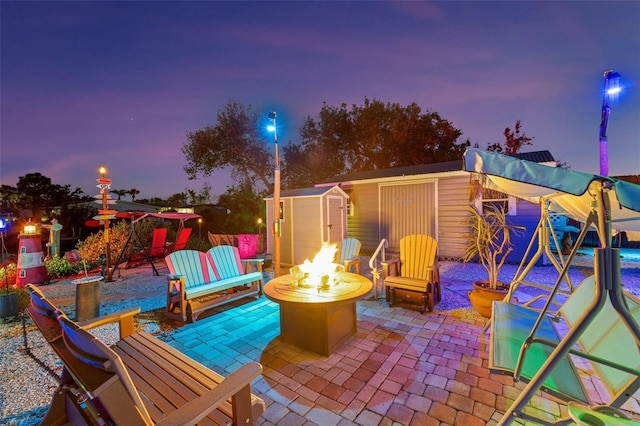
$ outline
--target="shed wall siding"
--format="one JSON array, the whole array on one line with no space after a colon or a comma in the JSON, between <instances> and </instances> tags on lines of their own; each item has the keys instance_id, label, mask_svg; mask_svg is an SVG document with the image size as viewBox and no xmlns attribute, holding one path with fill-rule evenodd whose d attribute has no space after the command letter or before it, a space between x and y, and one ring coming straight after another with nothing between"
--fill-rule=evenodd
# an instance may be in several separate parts
<instances>
[{"instance_id":1,"label":"shed wall siding","mask_svg":"<svg viewBox=\"0 0 640 426\"><path fill-rule=\"evenodd\" d=\"M470 181L468 176L453 176L455 177L442 178L438 180L438 230L437 234L438 244L438 253L440 257L457 259L463 256L467 230L461 225L470 214L466 209L470 204Z\"/></svg>"},{"instance_id":2,"label":"shed wall siding","mask_svg":"<svg viewBox=\"0 0 640 426\"><path fill-rule=\"evenodd\" d=\"M362 245L361 251L365 253L372 253L377 247L380 241L379 226L379 195L377 183L365 183L363 184L357 184L348 188L350 195L354 215L348 217L348 223L347 225L348 237L359 239Z\"/></svg>"}]
</instances>

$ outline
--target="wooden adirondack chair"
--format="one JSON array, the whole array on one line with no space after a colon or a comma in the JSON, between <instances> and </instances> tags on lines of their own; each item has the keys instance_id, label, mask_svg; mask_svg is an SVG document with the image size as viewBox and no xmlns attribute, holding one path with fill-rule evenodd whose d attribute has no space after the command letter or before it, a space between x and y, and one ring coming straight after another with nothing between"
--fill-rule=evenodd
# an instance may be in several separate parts
<instances>
[{"instance_id":1,"label":"wooden adirondack chair","mask_svg":"<svg viewBox=\"0 0 640 426\"><path fill-rule=\"evenodd\" d=\"M34 286L28 285L32 303L27 312L62 362L63 366L61 384L55 392L48 411L41 424L93 424L135 425L222 424L251 425L265 410L264 401L251 393L251 381L259 376L262 370L261 364L254 362L246 363L227 377L223 377L146 332L133 333L133 315L140 310L136 308L81 323L72 321L56 307ZM111 346L106 345L86 329L120 321L120 341Z\"/></svg>"},{"instance_id":2,"label":"wooden adirondack chair","mask_svg":"<svg viewBox=\"0 0 640 426\"><path fill-rule=\"evenodd\" d=\"M361 248L361 244L359 240L354 238L345 238L338 245L338 250L336 255L340 264L344 265L345 271L350 272L352 266L357 274L360 274L360 266L359 253Z\"/></svg>"},{"instance_id":3,"label":"wooden adirondack chair","mask_svg":"<svg viewBox=\"0 0 640 426\"><path fill-rule=\"evenodd\" d=\"M437 261L437 241L431 236L416 234L403 237L400 241L400 256L399 263L394 263L396 275L390 275L388 264L386 268L387 272L384 282L386 290L386 297L392 307L398 297L405 302L419 303L421 314L427 310L432 311L434 307L441 299L439 271Z\"/></svg>"}]
</instances>

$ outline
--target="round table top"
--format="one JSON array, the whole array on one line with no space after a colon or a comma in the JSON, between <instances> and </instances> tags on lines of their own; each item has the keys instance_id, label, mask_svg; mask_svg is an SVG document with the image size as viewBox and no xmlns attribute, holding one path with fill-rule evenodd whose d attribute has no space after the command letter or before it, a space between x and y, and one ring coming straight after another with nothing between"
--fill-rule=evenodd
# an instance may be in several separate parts
<instances>
[{"instance_id":1,"label":"round table top","mask_svg":"<svg viewBox=\"0 0 640 426\"><path fill-rule=\"evenodd\" d=\"M367 296L373 288L372 281L365 277L354 273L344 272L340 274L341 279L338 284L332 285L327 289L320 290L316 287L307 288L305 287L292 287L290 283L291 279L289 273L272 279L263 286L263 290L267 298L277 303L307 303L316 304L341 302L358 300Z\"/></svg>"},{"instance_id":2,"label":"round table top","mask_svg":"<svg viewBox=\"0 0 640 426\"><path fill-rule=\"evenodd\" d=\"M74 280L72 280L72 283L77 285L95 283L100 281L104 279L104 277L102 276L88 276Z\"/></svg>"}]
</instances>

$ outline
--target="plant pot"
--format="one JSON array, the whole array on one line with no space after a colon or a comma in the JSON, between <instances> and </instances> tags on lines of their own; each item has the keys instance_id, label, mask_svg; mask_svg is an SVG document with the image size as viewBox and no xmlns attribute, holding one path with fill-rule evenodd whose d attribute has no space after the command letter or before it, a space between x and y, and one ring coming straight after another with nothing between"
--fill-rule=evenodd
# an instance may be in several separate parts
<instances>
[{"instance_id":1,"label":"plant pot","mask_svg":"<svg viewBox=\"0 0 640 426\"><path fill-rule=\"evenodd\" d=\"M15 316L19 313L18 293L8 293L0 294L0 318L6 318L4 317Z\"/></svg>"},{"instance_id":2,"label":"plant pot","mask_svg":"<svg viewBox=\"0 0 640 426\"><path fill-rule=\"evenodd\" d=\"M485 281L476 281L472 283L474 289L468 292L469 299L475 310L482 316L489 319L491 317L493 301L500 301L504 299L508 291L509 287L507 284L501 283L499 281L497 289L491 289L488 285L488 281L484 280Z\"/></svg>"}]
</instances>

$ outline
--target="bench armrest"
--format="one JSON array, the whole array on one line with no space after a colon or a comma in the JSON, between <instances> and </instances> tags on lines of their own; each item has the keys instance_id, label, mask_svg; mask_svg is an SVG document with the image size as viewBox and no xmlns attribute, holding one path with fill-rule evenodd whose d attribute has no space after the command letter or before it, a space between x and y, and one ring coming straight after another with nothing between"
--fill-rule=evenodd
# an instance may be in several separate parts
<instances>
[{"instance_id":1,"label":"bench armrest","mask_svg":"<svg viewBox=\"0 0 640 426\"><path fill-rule=\"evenodd\" d=\"M135 307L115 312L104 316L83 321L78 323L79 326L86 329L94 328L103 325L119 322L120 340L134 333L134 324L133 317L141 312L139 307Z\"/></svg>"},{"instance_id":2,"label":"bench armrest","mask_svg":"<svg viewBox=\"0 0 640 426\"><path fill-rule=\"evenodd\" d=\"M183 277L187 276L183 274L166 274L167 279L172 279L170 280L177 279Z\"/></svg>"},{"instance_id":3,"label":"bench armrest","mask_svg":"<svg viewBox=\"0 0 640 426\"><path fill-rule=\"evenodd\" d=\"M240 402L240 404L248 408L248 412L239 414L251 415L251 401L250 384L252 380L259 376L262 372L262 366L256 362L249 362L232 373L208 392L193 400L185 404L156 424L159 425L172 425L195 424L201 420L218 407L222 403L245 390L241 396L250 400L244 403ZM251 423L241 419L233 419L235 424L241 425ZM236 412L236 406L233 411Z\"/></svg>"},{"instance_id":4,"label":"bench armrest","mask_svg":"<svg viewBox=\"0 0 640 426\"><path fill-rule=\"evenodd\" d=\"M260 258L249 258L245 259L240 259L244 269L245 269L245 273L247 273L246 268L247 265L250 264L254 266L258 272L262 272L262 268L264 263L264 259Z\"/></svg>"}]
</instances>

